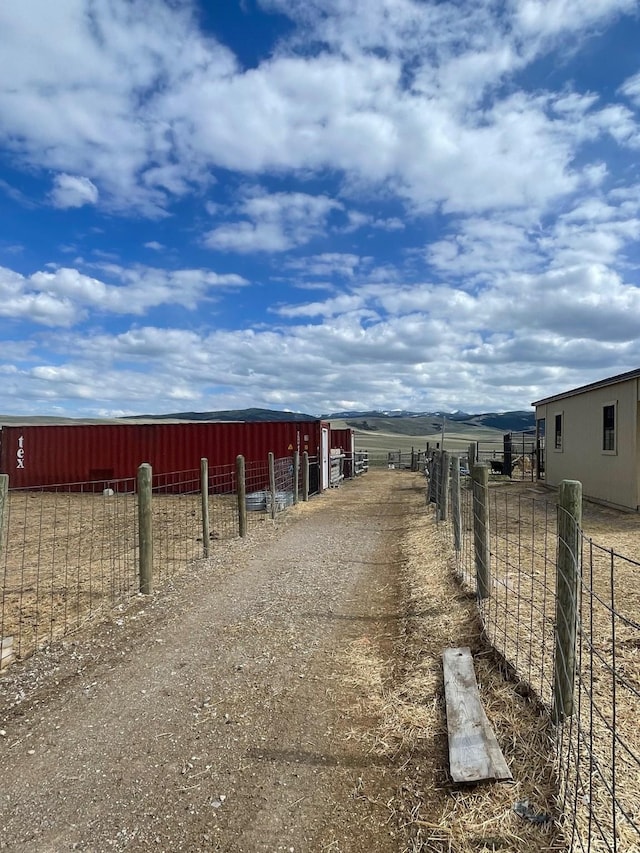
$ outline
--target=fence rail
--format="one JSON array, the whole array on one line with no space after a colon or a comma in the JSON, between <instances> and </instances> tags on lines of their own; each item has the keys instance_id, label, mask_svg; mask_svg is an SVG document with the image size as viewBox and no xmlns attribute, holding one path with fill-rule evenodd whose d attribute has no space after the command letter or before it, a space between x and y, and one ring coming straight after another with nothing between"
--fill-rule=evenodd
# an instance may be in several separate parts
<instances>
[{"instance_id":1,"label":"fence rail","mask_svg":"<svg viewBox=\"0 0 640 853\"><path fill-rule=\"evenodd\" d=\"M446 462L440 454L434 461L428 495L436 506L436 516L453 548L459 579L476 592L479 613L486 638L507 663L514 677L535 696L553 720L555 762L565 836L572 851L640 851L640 631L639 562L593 541L583 530L578 509L582 500L563 504L563 493L580 486L565 480L558 504L535 495L511 494L509 489L489 482L486 466L474 466L472 477L451 476L452 493L441 490ZM459 458L453 457L450 463L459 470ZM453 519L442 508L451 504Z\"/></svg>"},{"instance_id":2,"label":"fence rail","mask_svg":"<svg viewBox=\"0 0 640 853\"><path fill-rule=\"evenodd\" d=\"M256 529L301 498L305 500L319 491L318 459L304 454L274 460L274 481L270 489L268 460L251 462L242 465L211 466L203 464L200 469L151 475L147 496L138 478L66 484L18 490L11 489L7 475L0 475L0 575L2 582L0 605L0 662L3 668L16 658L25 658L40 647L70 633L99 614L126 604L141 591L151 591L151 579L143 577L145 564L152 569L153 581L161 583L196 559L208 556L216 541L226 540ZM244 470L244 484L238 483L238 470ZM242 502L237 497L242 484Z\"/></svg>"}]
</instances>

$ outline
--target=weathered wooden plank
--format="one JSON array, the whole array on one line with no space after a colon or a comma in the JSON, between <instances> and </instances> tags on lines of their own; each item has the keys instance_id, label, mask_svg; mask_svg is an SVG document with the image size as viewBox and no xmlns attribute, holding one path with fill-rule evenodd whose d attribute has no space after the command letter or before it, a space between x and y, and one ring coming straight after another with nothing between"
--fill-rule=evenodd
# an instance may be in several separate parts
<instances>
[{"instance_id":1,"label":"weathered wooden plank","mask_svg":"<svg viewBox=\"0 0 640 853\"><path fill-rule=\"evenodd\" d=\"M489 779L503 781L512 779L512 775L501 751L492 728L483 709L477 685L471 652L468 647L446 649L443 653L443 665L451 776L454 782L471 782Z\"/></svg>"},{"instance_id":2,"label":"weathered wooden plank","mask_svg":"<svg viewBox=\"0 0 640 853\"><path fill-rule=\"evenodd\" d=\"M13 637L0 638L0 669L3 669L11 664L14 658L13 641Z\"/></svg>"}]
</instances>

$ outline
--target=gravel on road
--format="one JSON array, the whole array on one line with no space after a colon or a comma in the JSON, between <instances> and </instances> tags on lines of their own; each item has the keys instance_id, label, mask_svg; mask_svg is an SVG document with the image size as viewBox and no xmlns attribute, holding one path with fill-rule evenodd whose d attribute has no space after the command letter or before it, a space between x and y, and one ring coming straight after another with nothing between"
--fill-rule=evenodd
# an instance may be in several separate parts
<instances>
[{"instance_id":1,"label":"gravel on road","mask_svg":"<svg viewBox=\"0 0 640 853\"><path fill-rule=\"evenodd\" d=\"M213 556L106 621L11 668L0 680L0 849L15 851L225 851L229 853L333 851L380 853L398 850L401 843L389 804L398 783L392 759L370 749L368 734L377 724L356 652L363 649L375 663L378 693L394 680L394 649L402 619L397 567L403 528L418 504L417 488L383 470L374 472L295 507L267 529L216 547Z\"/></svg>"}]
</instances>

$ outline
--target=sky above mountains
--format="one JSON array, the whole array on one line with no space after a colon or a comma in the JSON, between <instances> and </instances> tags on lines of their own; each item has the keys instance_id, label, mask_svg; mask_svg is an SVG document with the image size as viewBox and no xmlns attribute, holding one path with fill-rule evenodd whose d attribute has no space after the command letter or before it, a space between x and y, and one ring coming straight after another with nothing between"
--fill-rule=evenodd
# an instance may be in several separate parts
<instances>
[{"instance_id":1,"label":"sky above mountains","mask_svg":"<svg viewBox=\"0 0 640 853\"><path fill-rule=\"evenodd\" d=\"M514 410L544 396L640 367L640 0L143 0L4 0L0 5L0 218L0 411L7 414L108 415L257 406L315 413L345 409Z\"/></svg>"}]
</instances>

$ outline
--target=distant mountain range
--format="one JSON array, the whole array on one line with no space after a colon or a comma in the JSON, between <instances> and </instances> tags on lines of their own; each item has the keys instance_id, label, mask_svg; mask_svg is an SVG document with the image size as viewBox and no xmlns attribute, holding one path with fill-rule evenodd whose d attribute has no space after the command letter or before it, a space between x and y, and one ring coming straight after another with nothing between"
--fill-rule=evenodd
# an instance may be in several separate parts
<instances>
[{"instance_id":1,"label":"distant mountain range","mask_svg":"<svg viewBox=\"0 0 640 853\"><path fill-rule=\"evenodd\" d=\"M322 415L321 420L341 420L351 427L364 430L382 430L407 434L418 434L436 431L441 428L443 417L449 422L471 426L492 428L507 432L518 432L532 430L535 426L535 416L533 411L514 411L510 412L473 414L460 411L450 412L415 412L403 410L382 411L378 410L346 411ZM303 413L286 412L259 408L202 412L185 412L156 415L137 415L134 420L217 421L253 422L260 421L280 422L285 421L309 421L316 420L316 416Z\"/></svg>"},{"instance_id":2,"label":"distant mountain range","mask_svg":"<svg viewBox=\"0 0 640 853\"><path fill-rule=\"evenodd\" d=\"M428 435L438 433L442 428L442 418L446 418L449 431L455 423L457 429L463 431L475 428L491 428L504 432L519 432L532 431L535 427L534 411L513 411L509 412L473 414L460 411L450 412L415 412L403 410L368 410L364 411L345 411L322 415L321 419L327 421L340 421L342 425L363 431L393 433L404 435ZM317 416L304 413L281 411L259 408L200 412L184 412L153 415L146 414L117 419L68 418L55 416L0 416L0 427L19 424L86 424L146 422L222 421L227 422L279 422L288 421L301 422L318 420Z\"/></svg>"}]
</instances>

